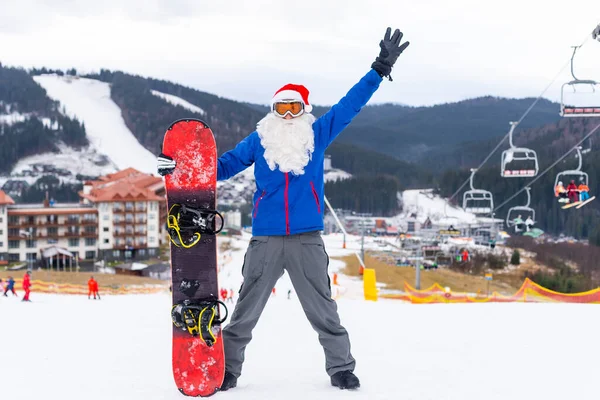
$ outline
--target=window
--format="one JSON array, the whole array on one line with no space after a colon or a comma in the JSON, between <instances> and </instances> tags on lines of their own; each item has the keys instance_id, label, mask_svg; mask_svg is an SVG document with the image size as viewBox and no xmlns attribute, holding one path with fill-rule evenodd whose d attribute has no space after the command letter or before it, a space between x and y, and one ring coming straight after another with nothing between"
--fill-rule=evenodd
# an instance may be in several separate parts
<instances>
[{"instance_id":1,"label":"window","mask_svg":"<svg viewBox=\"0 0 600 400\"><path fill-rule=\"evenodd\" d=\"M26 260L31 261L35 261L37 258L37 253L26 253Z\"/></svg>"},{"instance_id":2,"label":"window","mask_svg":"<svg viewBox=\"0 0 600 400\"><path fill-rule=\"evenodd\" d=\"M56 227L48 227L47 230L47 234L50 235L57 235L58 233L58 228Z\"/></svg>"},{"instance_id":3,"label":"window","mask_svg":"<svg viewBox=\"0 0 600 400\"><path fill-rule=\"evenodd\" d=\"M20 233L18 228L9 228L8 231L8 235L11 236L19 236Z\"/></svg>"},{"instance_id":4,"label":"window","mask_svg":"<svg viewBox=\"0 0 600 400\"><path fill-rule=\"evenodd\" d=\"M4 234L3 233L3 231L1 228L0 230L0 235Z\"/></svg>"},{"instance_id":5,"label":"window","mask_svg":"<svg viewBox=\"0 0 600 400\"><path fill-rule=\"evenodd\" d=\"M108 244L110 242L109 239L104 239L103 242L104 244Z\"/></svg>"},{"instance_id":6,"label":"window","mask_svg":"<svg viewBox=\"0 0 600 400\"><path fill-rule=\"evenodd\" d=\"M96 233L96 227L94 226L86 226L85 228L85 232L88 233Z\"/></svg>"},{"instance_id":7,"label":"window","mask_svg":"<svg viewBox=\"0 0 600 400\"><path fill-rule=\"evenodd\" d=\"M131 258L132 256L132 251L125 251L124 254L125 258Z\"/></svg>"},{"instance_id":8,"label":"window","mask_svg":"<svg viewBox=\"0 0 600 400\"><path fill-rule=\"evenodd\" d=\"M96 252L94 251L86 251L85 254L85 259L90 260L95 258Z\"/></svg>"},{"instance_id":9,"label":"window","mask_svg":"<svg viewBox=\"0 0 600 400\"><path fill-rule=\"evenodd\" d=\"M3 217L0 217L0 223L3 223Z\"/></svg>"},{"instance_id":10,"label":"window","mask_svg":"<svg viewBox=\"0 0 600 400\"><path fill-rule=\"evenodd\" d=\"M8 241L9 249L18 249L20 246L20 241L18 240L10 240Z\"/></svg>"},{"instance_id":11,"label":"window","mask_svg":"<svg viewBox=\"0 0 600 400\"><path fill-rule=\"evenodd\" d=\"M70 247L75 247L79 246L79 239L77 238L70 238L68 242Z\"/></svg>"},{"instance_id":12,"label":"window","mask_svg":"<svg viewBox=\"0 0 600 400\"><path fill-rule=\"evenodd\" d=\"M156 249L152 248L150 249L148 249L148 253L151 257L152 256L156 255Z\"/></svg>"},{"instance_id":13,"label":"window","mask_svg":"<svg viewBox=\"0 0 600 400\"><path fill-rule=\"evenodd\" d=\"M148 229L151 231L154 231L156 228L156 226L154 225L149 225Z\"/></svg>"},{"instance_id":14,"label":"window","mask_svg":"<svg viewBox=\"0 0 600 400\"><path fill-rule=\"evenodd\" d=\"M154 213L150 213L148 217L148 218L152 220L156 218L156 215Z\"/></svg>"},{"instance_id":15,"label":"window","mask_svg":"<svg viewBox=\"0 0 600 400\"><path fill-rule=\"evenodd\" d=\"M130 223L134 221L134 217L133 214L126 214L125 220Z\"/></svg>"},{"instance_id":16,"label":"window","mask_svg":"<svg viewBox=\"0 0 600 400\"><path fill-rule=\"evenodd\" d=\"M101 202L99 206L100 210L100 211L105 212L109 211L109 207L108 203L103 202L102 204Z\"/></svg>"},{"instance_id":17,"label":"window","mask_svg":"<svg viewBox=\"0 0 600 400\"><path fill-rule=\"evenodd\" d=\"M117 258L120 257L120 250L114 250L113 253L113 257Z\"/></svg>"},{"instance_id":18,"label":"window","mask_svg":"<svg viewBox=\"0 0 600 400\"><path fill-rule=\"evenodd\" d=\"M156 238L154 236L150 236L148 239L148 242L151 243L155 243Z\"/></svg>"},{"instance_id":19,"label":"window","mask_svg":"<svg viewBox=\"0 0 600 400\"><path fill-rule=\"evenodd\" d=\"M107 214L106 214L104 215L103 216L103 220L104 220L106 221L110 219L109 217L111 217Z\"/></svg>"},{"instance_id":20,"label":"window","mask_svg":"<svg viewBox=\"0 0 600 400\"><path fill-rule=\"evenodd\" d=\"M95 246L96 244L96 239L94 238L85 238L85 245L88 246Z\"/></svg>"},{"instance_id":21,"label":"window","mask_svg":"<svg viewBox=\"0 0 600 400\"><path fill-rule=\"evenodd\" d=\"M49 244L57 244L58 242L58 240L56 239L48 239L47 242Z\"/></svg>"},{"instance_id":22,"label":"window","mask_svg":"<svg viewBox=\"0 0 600 400\"><path fill-rule=\"evenodd\" d=\"M16 262L20 261L19 254L9 254L8 258L9 262Z\"/></svg>"},{"instance_id":23,"label":"window","mask_svg":"<svg viewBox=\"0 0 600 400\"><path fill-rule=\"evenodd\" d=\"M26 247L29 248L35 248L37 245L37 241L35 240L26 240Z\"/></svg>"},{"instance_id":24,"label":"window","mask_svg":"<svg viewBox=\"0 0 600 400\"><path fill-rule=\"evenodd\" d=\"M3 247L4 245L4 243L0 241L0 247Z\"/></svg>"},{"instance_id":25,"label":"window","mask_svg":"<svg viewBox=\"0 0 600 400\"><path fill-rule=\"evenodd\" d=\"M15 225L19 223L19 217L17 216L9 216L8 221L9 224L11 224Z\"/></svg>"},{"instance_id":26,"label":"window","mask_svg":"<svg viewBox=\"0 0 600 400\"><path fill-rule=\"evenodd\" d=\"M145 256L146 252L146 250L144 249L139 249L138 251L138 255L141 256Z\"/></svg>"},{"instance_id":27,"label":"window","mask_svg":"<svg viewBox=\"0 0 600 400\"><path fill-rule=\"evenodd\" d=\"M126 202L125 207L125 209L129 211L129 210L133 210L134 206L133 202Z\"/></svg>"},{"instance_id":28,"label":"window","mask_svg":"<svg viewBox=\"0 0 600 400\"><path fill-rule=\"evenodd\" d=\"M104 227L103 230L103 232L109 232L109 227Z\"/></svg>"}]
</instances>

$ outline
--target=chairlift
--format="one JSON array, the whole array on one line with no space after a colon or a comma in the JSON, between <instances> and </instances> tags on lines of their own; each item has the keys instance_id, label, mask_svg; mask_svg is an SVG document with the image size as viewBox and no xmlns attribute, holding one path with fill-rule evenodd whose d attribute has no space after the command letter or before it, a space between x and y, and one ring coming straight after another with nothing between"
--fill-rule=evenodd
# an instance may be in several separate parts
<instances>
[{"instance_id":1,"label":"chairlift","mask_svg":"<svg viewBox=\"0 0 600 400\"><path fill-rule=\"evenodd\" d=\"M585 185L589 185L589 178L586 172L581 171L582 165L582 154L581 147L577 147L576 149L579 160L578 167L574 170L566 170L558 173L556 177L555 182L553 189L554 194L554 190L558 184L558 182L563 182L567 180L563 177L575 176L580 178L575 180L579 183L582 177ZM570 179L573 180L573 178Z\"/></svg>"},{"instance_id":2,"label":"chairlift","mask_svg":"<svg viewBox=\"0 0 600 400\"><path fill-rule=\"evenodd\" d=\"M525 225L525 221L529 216L535 225L536 221L535 216L535 210L530 207L531 198L530 193L531 188L526 186L527 196L527 203L523 206L519 206L511 207L508 211L506 218L506 224L509 228L513 227L518 224L515 221L515 219L520 216L523 221ZM526 217L521 217L523 215Z\"/></svg>"},{"instance_id":3,"label":"chairlift","mask_svg":"<svg viewBox=\"0 0 600 400\"><path fill-rule=\"evenodd\" d=\"M596 88L600 87L600 83L593 80L586 80L578 79L574 74L574 59L577 49L582 46L573 46L573 52L570 63L571 63L571 73L573 80L569 82L565 83L561 86L561 101L560 116L565 117L595 117L600 116L600 99L599 101L599 105L587 105L589 104L582 105L566 104L565 97L565 88L570 87L574 93L578 93L576 88L581 88L589 85L592 90L592 93L596 93ZM587 92L580 92L578 95L579 98L582 93L584 94Z\"/></svg>"},{"instance_id":4,"label":"chairlift","mask_svg":"<svg viewBox=\"0 0 600 400\"><path fill-rule=\"evenodd\" d=\"M518 123L519 122L510 122L511 127L509 133L509 139L510 149L504 150L502 154L501 163L501 177L533 177L537 175L539 170L537 155L535 151L527 148L522 148L516 147L513 143L513 132Z\"/></svg>"},{"instance_id":5,"label":"chairlift","mask_svg":"<svg viewBox=\"0 0 600 400\"><path fill-rule=\"evenodd\" d=\"M471 169L470 184L470 190L466 191L463 196L463 211L475 214L490 214L492 211L494 206L492 193L488 191L480 189L475 189L473 185L473 178L477 169Z\"/></svg>"}]
</instances>

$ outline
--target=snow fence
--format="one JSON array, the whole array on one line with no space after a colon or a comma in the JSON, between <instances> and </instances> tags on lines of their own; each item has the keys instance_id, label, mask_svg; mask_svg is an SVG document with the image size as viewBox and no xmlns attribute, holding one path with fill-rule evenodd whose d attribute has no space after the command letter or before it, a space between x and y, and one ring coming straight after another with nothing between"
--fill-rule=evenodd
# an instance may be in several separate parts
<instances>
[{"instance_id":1,"label":"snow fence","mask_svg":"<svg viewBox=\"0 0 600 400\"><path fill-rule=\"evenodd\" d=\"M526 279L520 289L513 295L504 295L494 292L488 297L479 295L449 291L437 283L426 289L422 290L417 290L405 282L405 293L397 294L380 294L379 297L384 298L405 300L417 304L448 303L475 303L498 302L545 302L568 303L587 303L596 304L600 303L600 288L578 293L561 293L543 287L527 278Z\"/></svg>"}]
</instances>

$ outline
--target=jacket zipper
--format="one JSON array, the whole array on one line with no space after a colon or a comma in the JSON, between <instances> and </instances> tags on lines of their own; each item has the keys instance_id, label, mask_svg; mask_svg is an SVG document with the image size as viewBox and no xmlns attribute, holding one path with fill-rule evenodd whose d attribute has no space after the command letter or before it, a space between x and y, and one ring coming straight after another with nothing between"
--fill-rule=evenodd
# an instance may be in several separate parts
<instances>
[{"instance_id":1,"label":"jacket zipper","mask_svg":"<svg viewBox=\"0 0 600 400\"><path fill-rule=\"evenodd\" d=\"M290 235L289 216L288 192L289 186L289 177L287 171L285 174L285 184L284 199L285 207L286 227L286 235Z\"/></svg>"},{"instance_id":2,"label":"jacket zipper","mask_svg":"<svg viewBox=\"0 0 600 400\"><path fill-rule=\"evenodd\" d=\"M253 217L256 218L258 210L258 207L260 202L264 196L266 192L264 189L261 195L257 201L255 205L255 209L254 212Z\"/></svg>"},{"instance_id":3,"label":"jacket zipper","mask_svg":"<svg viewBox=\"0 0 600 400\"><path fill-rule=\"evenodd\" d=\"M317 207L318 212L320 215L320 204L316 190L312 181L310 181L310 183L313 195L314 196Z\"/></svg>"}]
</instances>

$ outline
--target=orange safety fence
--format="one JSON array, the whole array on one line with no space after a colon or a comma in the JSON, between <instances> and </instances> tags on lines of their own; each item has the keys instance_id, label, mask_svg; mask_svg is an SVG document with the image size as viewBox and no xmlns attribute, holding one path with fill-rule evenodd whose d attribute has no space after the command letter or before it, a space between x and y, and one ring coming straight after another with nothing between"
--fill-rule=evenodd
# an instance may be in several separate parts
<instances>
[{"instance_id":1,"label":"orange safety fence","mask_svg":"<svg viewBox=\"0 0 600 400\"><path fill-rule=\"evenodd\" d=\"M31 281L32 286L31 289L33 293L42 293L65 294L84 295L88 295L88 286L64 283L59 283L36 280ZM100 295L109 294L113 295L128 294L150 294L168 291L168 286L162 285L110 285L108 286L99 286L99 291ZM22 290L22 279L15 279L15 290Z\"/></svg>"},{"instance_id":2,"label":"orange safety fence","mask_svg":"<svg viewBox=\"0 0 600 400\"><path fill-rule=\"evenodd\" d=\"M422 290L418 290L405 282L405 292L401 294L380 294L379 297L393 299L398 299L417 304L446 303L475 303L498 302L550 302L573 303L591 303L596 304L600 303L600 288L578 293L561 293L543 287L527 278L526 279L520 289L514 295L503 295L497 292L491 293L489 297L482 295L472 295L467 293L457 292L453 292L444 288L437 283L426 289Z\"/></svg>"}]
</instances>

